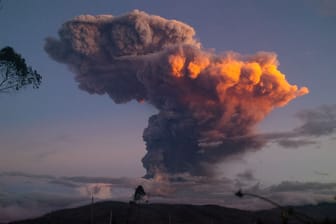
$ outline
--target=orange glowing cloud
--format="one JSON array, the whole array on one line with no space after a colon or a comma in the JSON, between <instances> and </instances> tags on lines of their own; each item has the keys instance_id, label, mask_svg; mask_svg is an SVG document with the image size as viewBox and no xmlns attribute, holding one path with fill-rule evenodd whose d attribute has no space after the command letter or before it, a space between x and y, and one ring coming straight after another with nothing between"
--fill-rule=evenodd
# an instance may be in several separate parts
<instances>
[{"instance_id":1,"label":"orange glowing cloud","mask_svg":"<svg viewBox=\"0 0 336 224\"><path fill-rule=\"evenodd\" d=\"M252 104L246 102L249 105L255 105L259 107L266 108L264 113L268 113L273 107L286 105L290 101L295 98L309 93L308 87L303 87L299 89L296 85L289 84L284 75L278 69L278 62L275 54L263 52L252 56L244 57L236 53L230 53L220 59L216 58L211 58L207 55L200 53L195 59L189 60L184 55L174 54L169 57L169 63L171 67L171 72L175 77L180 78L186 76L191 79L197 79L200 75L216 77L220 80L215 87L219 97L223 102L230 98L238 98L240 103L245 105L245 101L253 101Z\"/></svg>"},{"instance_id":2,"label":"orange glowing cloud","mask_svg":"<svg viewBox=\"0 0 336 224\"><path fill-rule=\"evenodd\" d=\"M208 55L201 52L197 54L194 51L191 60L186 55L175 54L169 58L169 63L171 67L171 72L175 78L181 79L185 79L184 86L179 87L187 89L195 85L206 86L205 82L212 80L213 84L211 88L216 92L218 102L209 99L206 92L201 93L188 91L183 96L185 103L191 107L195 117L200 120L206 120L209 115L207 112L200 108L205 107L224 108L218 110L223 110L216 129L222 129L221 127L230 123L235 115L236 116L234 124L244 126L241 122L245 122L250 119L254 123L263 119L270 111L276 107L280 107L285 105L295 98L309 93L308 87L303 87L299 89L296 85L291 85L286 79L285 75L278 70L279 63L275 54L264 52L258 53L252 56L244 56L231 52L226 55L221 57ZM203 83L198 84L198 80L202 80Z\"/></svg>"},{"instance_id":3,"label":"orange glowing cloud","mask_svg":"<svg viewBox=\"0 0 336 224\"><path fill-rule=\"evenodd\" d=\"M193 79L197 78L201 71L208 67L208 66L210 63L210 61L208 57L204 56L205 57L198 57L193 60L194 61L189 62L188 66L187 66L189 73L189 77Z\"/></svg>"},{"instance_id":4,"label":"orange glowing cloud","mask_svg":"<svg viewBox=\"0 0 336 224\"><path fill-rule=\"evenodd\" d=\"M171 66L172 74L177 77L181 77L183 74L182 75L182 70L184 66L185 62L185 58L181 55L171 55L169 58L169 62Z\"/></svg>"}]
</instances>

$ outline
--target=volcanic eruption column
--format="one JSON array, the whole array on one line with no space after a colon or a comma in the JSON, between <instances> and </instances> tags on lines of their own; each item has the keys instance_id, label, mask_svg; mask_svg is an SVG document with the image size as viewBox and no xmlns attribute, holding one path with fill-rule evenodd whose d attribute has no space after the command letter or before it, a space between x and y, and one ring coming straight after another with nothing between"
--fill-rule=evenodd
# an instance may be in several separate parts
<instances>
[{"instance_id":1,"label":"volcanic eruption column","mask_svg":"<svg viewBox=\"0 0 336 224\"><path fill-rule=\"evenodd\" d=\"M79 88L93 94L108 94L115 103L125 103L133 100L144 101L156 107L160 112L150 117L148 125L143 134L147 152L142 161L147 171L146 177L150 178L159 173L173 174L186 173L193 175L212 175L212 166L233 155L260 148L263 144L253 134L253 128L260 121L274 108L286 105L290 100L308 93L307 87L300 88L287 82L284 75L277 69L278 63L276 54L268 52L259 52L254 55L243 56L232 52L220 55L202 49L201 44L194 38L195 32L192 27L178 21L166 19L135 10L127 14L116 17L109 15L92 16L88 15L79 16L65 23L59 31L59 39L50 38L46 39L45 50L55 60L68 65L75 75L75 79L79 84Z\"/></svg>"}]
</instances>

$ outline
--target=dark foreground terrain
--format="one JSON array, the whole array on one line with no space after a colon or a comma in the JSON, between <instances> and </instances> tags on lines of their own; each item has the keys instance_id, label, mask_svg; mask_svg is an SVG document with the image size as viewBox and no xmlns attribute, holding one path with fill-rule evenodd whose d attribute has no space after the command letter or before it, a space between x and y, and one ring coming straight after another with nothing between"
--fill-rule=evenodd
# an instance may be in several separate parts
<instances>
[{"instance_id":1,"label":"dark foreground terrain","mask_svg":"<svg viewBox=\"0 0 336 224\"><path fill-rule=\"evenodd\" d=\"M138 205L121 202L100 202L93 205L89 205L76 208L55 211L38 218L34 219L11 222L13 224L88 224L92 223L97 224L107 224L111 223L116 224L131 224L135 223L142 224L213 224L233 224L256 223L257 219L261 223L267 223L274 224L281 223L280 213L278 209L269 210L254 212L228 208L214 205L204 205L200 206L196 205L160 204L142 204ZM324 203L319 205L294 207L294 212L305 214L315 219L319 223L328 217L331 221L336 219L336 203ZM302 223L293 219L289 219L289 223Z\"/></svg>"}]
</instances>

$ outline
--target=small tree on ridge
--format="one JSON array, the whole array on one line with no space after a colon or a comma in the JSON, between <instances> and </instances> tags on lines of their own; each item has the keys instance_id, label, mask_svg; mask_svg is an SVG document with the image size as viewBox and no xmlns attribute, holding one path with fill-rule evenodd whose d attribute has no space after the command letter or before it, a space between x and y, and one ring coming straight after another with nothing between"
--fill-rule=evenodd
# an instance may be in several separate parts
<instances>
[{"instance_id":1,"label":"small tree on ridge","mask_svg":"<svg viewBox=\"0 0 336 224\"><path fill-rule=\"evenodd\" d=\"M42 76L25 63L25 59L21 57L21 55L15 52L13 48L9 47L5 47L0 50L0 93L9 92L14 90L18 90L26 86L30 85L34 88L38 88L41 84Z\"/></svg>"}]
</instances>

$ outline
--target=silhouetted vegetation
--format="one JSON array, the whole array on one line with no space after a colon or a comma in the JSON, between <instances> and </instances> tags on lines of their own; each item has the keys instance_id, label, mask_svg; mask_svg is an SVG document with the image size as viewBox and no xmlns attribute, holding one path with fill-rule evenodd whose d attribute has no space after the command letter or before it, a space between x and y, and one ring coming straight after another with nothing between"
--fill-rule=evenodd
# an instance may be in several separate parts
<instances>
[{"instance_id":1,"label":"silhouetted vegetation","mask_svg":"<svg viewBox=\"0 0 336 224\"><path fill-rule=\"evenodd\" d=\"M12 91L16 91L26 86L32 86L33 88L37 88L40 86L42 78L40 74L38 74L36 70L34 70L26 64L25 60L20 54L16 53L12 47L5 47L0 50L0 93L8 92Z\"/></svg>"},{"instance_id":2,"label":"silhouetted vegetation","mask_svg":"<svg viewBox=\"0 0 336 224\"><path fill-rule=\"evenodd\" d=\"M135 190L135 192L133 196L133 201L134 203L144 200L144 198L146 195L145 191L142 185L139 185Z\"/></svg>"}]
</instances>

